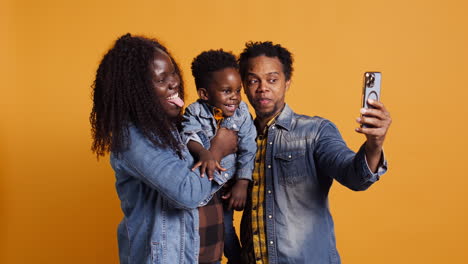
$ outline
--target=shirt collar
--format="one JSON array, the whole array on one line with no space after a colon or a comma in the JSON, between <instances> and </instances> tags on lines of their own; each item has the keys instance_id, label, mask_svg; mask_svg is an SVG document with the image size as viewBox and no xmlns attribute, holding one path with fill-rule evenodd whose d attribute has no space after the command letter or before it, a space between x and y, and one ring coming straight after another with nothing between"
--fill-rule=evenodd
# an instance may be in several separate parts
<instances>
[{"instance_id":1,"label":"shirt collar","mask_svg":"<svg viewBox=\"0 0 468 264\"><path fill-rule=\"evenodd\" d=\"M277 116L275 124L289 131L290 130L293 117L293 113L294 114L291 108L286 104L285 105L279 116Z\"/></svg>"}]
</instances>

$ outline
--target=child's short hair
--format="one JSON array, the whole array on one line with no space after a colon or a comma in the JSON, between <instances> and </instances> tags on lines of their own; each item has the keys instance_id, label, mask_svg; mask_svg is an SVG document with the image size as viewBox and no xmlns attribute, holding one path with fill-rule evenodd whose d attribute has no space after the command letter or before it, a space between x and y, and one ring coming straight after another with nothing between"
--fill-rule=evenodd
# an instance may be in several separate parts
<instances>
[{"instance_id":1,"label":"child's short hair","mask_svg":"<svg viewBox=\"0 0 468 264\"><path fill-rule=\"evenodd\" d=\"M218 50L213 50L205 51L195 57L191 65L192 73L195 79L195 83L197 90L200 88L206 88L212 80L212 74L213 72L227 68L231 68L240 69L236 57L230 52L222 51L224 50L220 49Z\"/></svg>"}]
</instances>

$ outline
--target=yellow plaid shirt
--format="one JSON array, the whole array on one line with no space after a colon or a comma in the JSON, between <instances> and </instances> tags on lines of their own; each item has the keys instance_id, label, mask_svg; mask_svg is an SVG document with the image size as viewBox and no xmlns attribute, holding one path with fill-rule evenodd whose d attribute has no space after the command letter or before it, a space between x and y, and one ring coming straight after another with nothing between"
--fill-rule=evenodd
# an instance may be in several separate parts
<instances>
[{"instance_id":1,"label":"yellow plaid shirt","mask_svg":"<svg viewBox=\"0 0 468 264\"><path fill-rule=\"evenodd\" d=\"M265 229L264 220L264 209L265 187L265 160L267 136L264 134L257 137L257 151L255 161L255 167L252 176L254 183L252 189L252 224L254 253L255 255L257 264L267 264L268 260Z\"/></svg>"},{"instance_id":2,"label":"yellow plaid shirt","mask_svg":"<svg viewBox=\"0 0 468 264\"><path fill-rule=\"evenodd\" d=\"M245 263L268 264L268 257L265 226L264 210L265 192L265 162L267 139L267 133L268 129L274 122L279 114L270 120L262 133L259 132L256 140L257 146L257 150L255 160L255 165L252 177L252 183L250 186L250 200L247 201L248 204L245 209L242 224L242 229L247 230L241 236L243 246L247 246L242 250L246 250L245 254L243 258Z\"/></svg>"}]
</instances>

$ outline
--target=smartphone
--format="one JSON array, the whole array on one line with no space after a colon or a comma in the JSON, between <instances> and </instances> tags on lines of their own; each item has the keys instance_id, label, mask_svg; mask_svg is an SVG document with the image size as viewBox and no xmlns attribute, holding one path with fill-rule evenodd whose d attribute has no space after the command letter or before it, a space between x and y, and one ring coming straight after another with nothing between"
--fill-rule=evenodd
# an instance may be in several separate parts
<instances>
[{"instance_id":1,"label":"smartphone","mask_svg":"<svg viewBox=\"0 0 468 264\"><path fill-rule=\"evenodd\" d=\"M381 73L379 72L365 72L364 77L364 82L362 96L362 107L367 108L373 108L372 106L367 104L368 99L373 99L377 101L380 101L381 91ZM366 125L362 125L362 127L372 127L367 125Z\"/></svg>"}]
</instances>

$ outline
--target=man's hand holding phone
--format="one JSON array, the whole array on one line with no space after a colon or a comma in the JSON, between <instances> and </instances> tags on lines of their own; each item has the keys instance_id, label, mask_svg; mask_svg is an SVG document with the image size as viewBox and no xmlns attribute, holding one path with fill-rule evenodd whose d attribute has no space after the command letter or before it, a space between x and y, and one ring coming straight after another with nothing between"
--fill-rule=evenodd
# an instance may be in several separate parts
<instances>
[{"instance_id":1,"label":"man's hand holding phone","mask_svg":"<svg viewBox=\"0 0 468 264\"><path fill-rule=\"evenodd\" d=\"M365 90L363 91L363 106L368 106L360 109L361 116L356 120L361 126L355 129L357 132L365 135L367 139L365 145L366 156L369 167L372 171L376 171L382 154L382 148L388 130L392 121L389 113L382 102L378 101L367 96ZM378 99L380 96L380 80L379 83L379 94ZM366 80L364 86L364 89L366 88Z\"/></svg>"}]
</instances>

